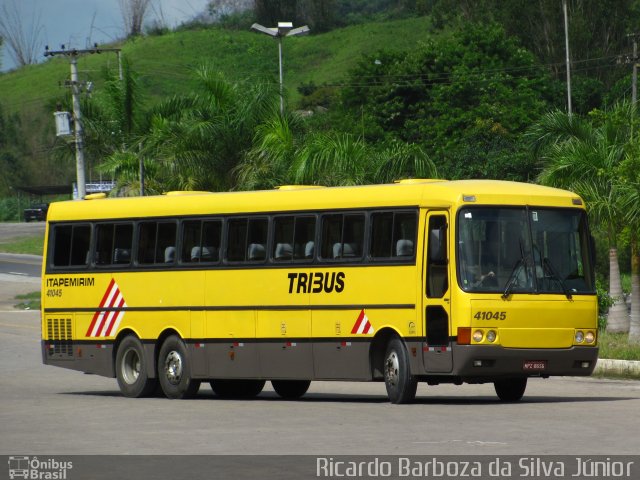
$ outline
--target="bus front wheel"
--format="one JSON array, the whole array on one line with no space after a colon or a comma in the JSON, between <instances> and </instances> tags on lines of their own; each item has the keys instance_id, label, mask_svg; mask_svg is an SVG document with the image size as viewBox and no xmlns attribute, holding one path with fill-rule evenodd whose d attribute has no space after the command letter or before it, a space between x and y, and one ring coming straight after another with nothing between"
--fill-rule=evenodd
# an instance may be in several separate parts
<instances>
[{"instance_id":1,"label":"bus front wheel","mask_svg":"<svg viewBox=\"0 0 640 480\"><path fill-rule=\"evenodd\" d=\"M518 401L523 397L527 384L527 377L521 378L507 379L494 382L495 390L500 400L504 402L514 402Z\"/></svg>"},{"instance_id":2,"label":"bus front wheel","mask_svg":"<svg viewBox=\"0 0 640 480\"><path fill-rule=\"evenodd\" d=\"M184 399L191 398L195 396L200 386L200 382L192 379L186 346L179 337L172 335L165 340L160 350L158 361L158 376L162 390L167 398L174 399Z\"/></svg>"},{"instance_id":3,"label":"bus front wheel","mask_svg":"<svg viewBox=\"0 0 640 480\"><path fill-rule=\"evenodd\" d=\"M116 357L116 376L121 393L126 397L135 398L150 396L157 389L157 379L149 378L147 374L147 367L145 359L143 346L139 339L134 336L128 336L122 340L117 350Z\"/></svg>"},{"instance_id":4,"label":"bus front wheel","mask_svg":"<svg viewBox=\"0 0 640 480\"><path fill-rule=\"evenodd\" d=\"M285 399L297 399L303 396L309 388L311 382L306 380L272 380L271 383L274 390L279 396Z\"/></svg>"},{"instance_id":5,"label":"bus front wheel","mask_svg":"<svg viewBox=\"0 0 640 480\"><path fill-rule=\"evenodd\" d=\"M402 341L396 337L391 340L387 347L383 368L385 384L390 402L396 404L411 403L415 398L417 387L417 380L411 375L409 363L409 357L406 349Z\"/></svg>"}]
</instances>

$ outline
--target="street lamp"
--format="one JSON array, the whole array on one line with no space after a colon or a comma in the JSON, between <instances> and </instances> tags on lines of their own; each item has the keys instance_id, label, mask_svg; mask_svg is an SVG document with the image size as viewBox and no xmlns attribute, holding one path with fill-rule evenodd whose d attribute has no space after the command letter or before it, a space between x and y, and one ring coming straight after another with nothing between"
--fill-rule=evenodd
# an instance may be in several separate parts
<instances>
[{"instance_id":1,"label":"street lamp","mask_svg":"<svg viewBox=\"0 0 640 480\"><path fill-rule=\"evenodd\" d=\"M278 39L279 63L279 78L280 100L280 109L281 115L284 115L283 84L283 71L282 48L282 38L287 37L307 34L310 30L308 26L299 27L294 29L292 22L278 22L278 27L265 27L255 22L250 29L256 32L265 34Z\"/></svg>"}]
</instances>

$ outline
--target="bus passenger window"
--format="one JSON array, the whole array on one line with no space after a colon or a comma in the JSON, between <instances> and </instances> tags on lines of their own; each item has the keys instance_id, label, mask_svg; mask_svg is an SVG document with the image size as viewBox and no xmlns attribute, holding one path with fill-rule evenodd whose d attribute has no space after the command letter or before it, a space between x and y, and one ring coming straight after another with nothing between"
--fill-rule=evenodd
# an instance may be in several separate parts
<instances>
[{"instance_id":1,"label":"bus passenger window","mask_svg":"<svg viewBox=\"0 0 640 480\"><path fill-rule=\"evenodd\" d=\"M198 220L199 221L184 221L182 224L182 242L181 261L186 263L193 262L199 262L201 259L201 238L202 222Z\"/></svg>"},{"instance_id":2,"label":"bus passenger window","mask_svg":"<svg viewBox=\"0 0 640 480\"><path fill-rule=\"evenodd\" d=\"M96 227L96 248L94 256L94 261L97 266L107 266L113 264L119 264L121 265L130 263L131 255L132 238L133 228L131 224L98 224Z\"/></svg>"},{"instance_id":3,"label":"bus passenger window","mask_svg":"<svg viewBox=\"0 0 640 480\"><path fill-rule=\"evenodd\" d=\"M276 261L289 261L293 259L293 245L292 247L294 232L294 217L290 216L286 217L276 217L274 220L274 226L273 259Z\"/></svg>"},{"instance_id":4,"label":"bus passenger window","mask_svg":"<svg viewBox=\"0 0 640 480\"><path fill-rule=\"evenodd\" d=\"M90 225L66 225L64 226L57 226L54 228L53 253L54 266L58 267L73 266L86 266L89 262L89 258L91 231Z\"/></svg>"},{"instance_id":5,"label":"bus passenger window","mask_svg":"<svg viewBox=\"0 0 640 480\"><path fill-rule=\"evenodd\" d=\"M362 254L362 248L364 241L364 214L332 214L323 217L321 257L327 259L332 259L351 260L361 258Z\"/></svg>"},{"instance_id":6,"label":"bus passenger window","mask_svg":"<svg viewBox=\"0 0 640 480\"><path fill-rule=\"evenodd\" d=\"M279 262L314 258L315 217L301 217L287 216L285 217L275 217L274 223L273 259Z\"/></svg>"},{"instance_id":7,"label":"bus passenger window","mask_svg":"<svg viewBox=\"0 0 640 480\"><path fill-rule=\"evenodd\" d=\"M202 248L200 262L218 262L222 235L222 220L216 220L214 221L207 221L203 222Z\"/></svg>"},{"instance_id":8,"label":"bus passenger window","mask_svg":"<svg viewBox=\"0 0 640 480\"><path fill-rule=\"evenodd\" d=\"M229 220L227 235L227 260L233 262L240 262L249 261L253 262L266 260L266 250L268 226L268 220L265 218L249 219L245 218L243 219L233 219Z\"/></svg>"},{"instance_id":9,"label":"bus passenger window","mask_svg":"<svg viewBox=\"0 0 640 480\"><path fill-rule=\"evenodd\" d=\"M413 257L415 245L417 217L415 213L411 212L382 212L372 214L371 240L370 247L370 257L374 259L389 259L395 257L404 257L404 259L409 259Z\"/></svg>"},{"instance_id":10,"label":"bus passenger window","mask_svg":"<svg viewBox=\"0 0 640 480\"><path fill-rule=\"evenodd\" d=\"M247 249L247 261L262 261L266 260L267 233L268 231L268 220L260 218L258 219L249 219L247 239L248 246Z\"/></svg>"},{"instance_id":11,"label":"bus passenger window","mask_svg":"<svg viewBox=\"0 0 640 480\"><path fill-rule=\"evenodd\" d=\"M296 217L295 221L294 244L294 259L312 259L314 256L316 221L315 217Z\"/></svg>"},{"instance_id":12,"label":"bus passenger window","mask_svg":"<svg viewBox=\"0 0 640 480\"><path fill-rule=\"evenodd\" d=\"M175 259L176 225L174 222L144 222L139 225L138 242L138 263L143 264L166 263L173 263Z\"/></svg>"}]
</instances>

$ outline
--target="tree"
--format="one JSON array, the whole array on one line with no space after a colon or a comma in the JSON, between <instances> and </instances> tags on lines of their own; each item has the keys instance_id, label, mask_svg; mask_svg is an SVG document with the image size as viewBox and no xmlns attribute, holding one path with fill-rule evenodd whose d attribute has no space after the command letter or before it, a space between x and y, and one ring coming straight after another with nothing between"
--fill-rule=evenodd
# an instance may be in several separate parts
<instances>
[{"instance_id":1,"label":"tree","mask_svg":"<svg viewBox=\"0 0 640 480\"><path fill-rule=\"evenodd\" d=\"M573 190L584 198L592 218L606 229L609 246L609 293L615 303L610 307L607 324L607 331L616 332L625 332L629 330L629 320L623 299L618 260L617 242L623 218L621 189L619 178L620 167L625 157L625 148L631 136L631 128L616 119L627 116L628 104L616 105L613 112L601 115L594 114L591 120L559 111L549 113L530 129L528 134L532 140L535 155L542 161L543 167L539 180L544 184Z\"/></svg>"},{"instance_id":2,"label":"tree","mask_svg":"<svg viewBox=\"0 0 640 480\"><path fill-rule=\"evenodd\" d=\"M168 190L203 190L222 191L234 188L238 166L251 149L257 126L273 120L278 114L278 87L269 81L246 86L231 83L221 74L206 66L197 69L196 74L200 87L199 91L165 100L148 112L149 123L139 140L141 151L137 150L137 146L130 146L117 155L111 155L106 164L106 172L130 172L125 176L119 177L122 192L135 192L132 184L132 157L142 155L152 163L153 182L160 190L155 193Z\"/></svg>"},{"instance_id":3,"label":"tree","mask_svg":"<svg viewBox=\"0 0 640 480\"><path fill-rule=\"evenodd\" d=\"M41 40L42 30L41 15L39 10L34 11L30 23L25 19L23 13L19 8L15 0L11 0L0 7L0 34L9 53L19 67L33 64L37 62L38 55L41 51Z\"/></svg>"},{"instance_id":4,"label":"tree","mask_svg":"<svg viewBox=\"0 0 640 480\"><path fill-rule=\"evenodd\" d=\"M132 37L140 35L142 32L142 25L149 6L152 0L118 0L125 30L126 37Z\"/></svg>"},{"instance_id":5,"label":"tree","mask_svg":"<svg viewBox=\"0 0 640 480\"><path fill-rule=\"evenodd\" d=\"M628 109L629 115L621 119L623 123L629 125L631 129L631 137L622 166L622 179L623 207L630 234L631 258L631 304L629 338L630 343L640 343L640 141L637 130L639 117L636 105L630 105Z\"/></svg>"},{"instance_id":6,"label":"tree","mask_svg":"<svg viewBox=\"0 0 640 480\"><path fill-rule=\"evenodd\" d=\"M364 57L350 74L346 88L342 89L341 108L353 121L345 123L344 129L356 135L360 127L367 132L367 140L375 142L385 139L395 139L420 145L430 157L439 159L439 171L444 177L455 178L481 177L525 180L530 170L529 153L520 140L525 129L547 110L555 95L549 84L553 84L548 75L537 63L532 54L520 46L516 40L507 36L501 26L465 24L451 35L442 35L420 43L412 50L399 52L381 51Z\"/></svg>"}]
</instances>

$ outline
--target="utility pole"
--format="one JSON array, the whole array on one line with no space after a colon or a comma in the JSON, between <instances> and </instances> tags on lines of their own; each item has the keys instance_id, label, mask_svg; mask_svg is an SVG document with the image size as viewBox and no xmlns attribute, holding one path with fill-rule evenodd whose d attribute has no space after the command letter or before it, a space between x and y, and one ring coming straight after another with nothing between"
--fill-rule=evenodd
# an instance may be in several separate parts
<instances>
[{"instance_id":1,"label":"utility pole","mask_svg":"<svg viewBox=\"0 0 640 480\"><path fill-rule=\"evenodd\" d=\"M62 55L70 57L71 81L70 85L72 93L72 98L74 122L74 139L75 143L76 171L77 191L78 199L83 199L86 195L86 184L83 137L82 116L80 106L80 83L78 79L77 60L78 56L84 54L98 54L104 52L117 52L120 59L120 49L99 49L96 43L93 49L78 50L74 49L66 50L63 45L60 51L51 51L46 45L44 57Z\"/></svg>"},{"instance_id":2,"label":"utility pole","mask_svg":"<svg viewBox=\"0 0 640 480\"><path fill-rule=\"evenodd\" d=\"M570 65L569 42L568 23L567 0L563 0L564 25L565 33L565 41L566 63L567 92L567 97L568 113L570 117L572 114L571 85Z\"/></svg>"}]
</instances>

